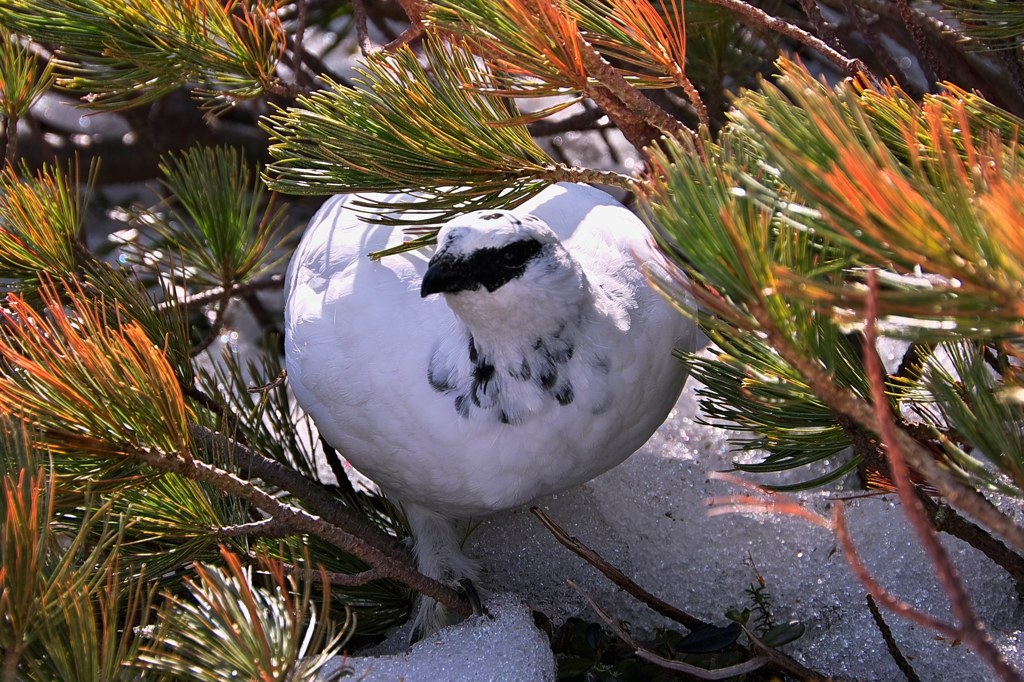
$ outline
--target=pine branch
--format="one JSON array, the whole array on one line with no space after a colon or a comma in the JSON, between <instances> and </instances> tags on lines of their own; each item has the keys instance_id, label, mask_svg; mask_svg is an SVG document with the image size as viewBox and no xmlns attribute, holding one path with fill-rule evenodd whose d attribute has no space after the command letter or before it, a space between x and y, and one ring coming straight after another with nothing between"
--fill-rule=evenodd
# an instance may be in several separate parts
<instances>
[{"instance_id":1,"label":"pine branch","mask_svg":"<svg viewBox=\"0 0 1024 682\"><path fill-rule=\"evenodd\" d=\"M297 106L271 115L262 123L271 136L270 152L275 161L264 172L269 186L277 191L305 194L368 192L415 192L401 216L390 216L390 222L442 221L443 217L479 208L515 205L547 185L539 178L557 169L522 126L507 123L515 114L504 99L479 93L463 85L479 82L479 72L470 55L458 46L443 46L433 38L424 43L432 77L407 47L393 55L371 54L357 82L360 89L347 89L336 84L298 100ZM385 212L392 207L376 203L366 208Z\"/></svg>"},{"instance_id":2,"label":"pine branch","mask_svg":"<svg viewBox=\"0 0 1024 682\"><path fill-rule=\"evenodd\" d=\"M576 538L569 535L542 510L534 505L530 510L544 525L561 544L596 568L620 588L624 590L642 603L661 615L671 619L684 625L691 630L708 625L707 623L658 598L648 592L631 580L617 568L604 560L593 550Z\"/></svg>"},{"instance_id":3,"label":"pine branch","mask_svg":"<svg viewBox=\"0 0 1024 682\"><path fill-rule=\"evenodd\" d=\"M705 2L728 9L747 23L791 38L815 51L832 63L843 73L851 77L856 77L860 74L870 74L870 70L858 59L851 59L838 52L822 40L783 20L772 16L760 9L741 0L704 0Z\"/></svg>"},{"instance_id":4,"label":"pine branch","mask_svg":"<svg viewBox=\"0 0 1024 682\"><path fill-rule=\"evenodd\" d=\"M255 98L267 91L288 94L274 73L284 51L284 29L272 3L206 0L184 3L168 3L151 0L140 3L126 3L119 0L10 0L0 6L0 23L17 32L50 44L63 46L58 84L84 94L92 108L113 109L150 103L194 80L201 84L192 93L215 111L231 105L234 100Z\"/></svg>"},{"instance_id":5,"label":"pine branch","mask_svg":"<svg viewBox=\"0 0 1024 682\"><path fill-rule=\"evenodd\" d=\"M419 574L408 559L401 561L358 536L353 535L321 518L293 505L282 502L253 484L229 472L193 458L169 457L157 451L140 449L124 454L161 472L172 473L209 485L219 492L248 501L267 514L288 525L294 533L316 535L343 551L361 558L382 571L384 577L395 579L461 615L470 615L471 609L460 594L426 576Z\"/></svg>"},{"instance_id":6,"label":"pine branch","mask_svg":"<svg viewBox=\"0 0 1024 682\"><path fill-rule=\"evenodd\" d=\"M986 633L984 626L975 614L970 598L948 553L938 541L927 514L911 480L909 467L903 451L896 438L897 427L893 419L888 399L885 394L885 373L877 349L877 302L878 280L875 272L868 272L869 292L865 332L866 342L866 367L871 384L874 415L878 425L876 430L885 446L889 465L903 509L930 559L940 583L948 595L952 612L958 621L961 635L966 642L999 677L1008 682L1021 680L1020 674L1010 666L1004 655L995 647Z\"/></svg>"},{"instance_id":7,"label":"pine branch","mask_svg":"<svg viewBox=\"0 0 1024 682\"><path fill-rule=\"evenodd\" d=\"M328 523L364 540L382 554L396 561L406 562L410 559L408 552L389 537L384 535L364 517L349 509L321 485L303 476L296 471L249 449L216 432L197 424L192 424L189 429L190 435L197 448L216 460L230 462L249 478L258 479L287 492L302 503L303 507Z\"/></svg>"}]
</instances>

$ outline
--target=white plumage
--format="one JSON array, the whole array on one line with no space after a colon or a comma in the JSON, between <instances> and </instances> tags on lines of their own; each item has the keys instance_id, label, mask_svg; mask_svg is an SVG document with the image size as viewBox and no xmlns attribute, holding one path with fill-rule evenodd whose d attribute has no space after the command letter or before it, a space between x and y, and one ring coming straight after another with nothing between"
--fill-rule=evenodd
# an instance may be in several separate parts
<instances>
[{"instance_id":1,"label":"white plumage","mask_svg":"<svg viewBox=\"0 0 1024 682\"><path fill-rule=\"evenodd\" d=\"M290 266L286 288L286 357L290 384L301 406L311 415L323 437L404 509L412 527L419 568L429 576L450 581L473 576L476 568L461 552L451 519L489 514L587 481L623 461L646 441L668 414L686 380L682 365L671 356L673 348L692 350L696 328L649 287L640 264L659 266L661 259L641 221L606 193L583 185L558 184L511 211L477 211L452 220L441 229L437 247L372 261L367 254L401 243L400 229L363 222L348 195L329 199L311 221ZM392 195L396 214L408 197Z\"/></svg>"}]
</instances>

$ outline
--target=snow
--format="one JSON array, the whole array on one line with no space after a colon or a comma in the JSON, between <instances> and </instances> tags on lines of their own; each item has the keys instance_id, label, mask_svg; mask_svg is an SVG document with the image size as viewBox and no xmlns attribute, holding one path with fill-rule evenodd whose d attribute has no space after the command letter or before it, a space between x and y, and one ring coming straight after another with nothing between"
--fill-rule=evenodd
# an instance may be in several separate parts
<instances>
[{"instance_id":1,"label":"snow","mask_svg":"<svg viewBox=\"0 0 1024 682\"><path fill-rule=\"evenodd\" d=\"M489 615L472 617L461 623L448 627L417 643L406 652L389 655L354 657L334 660L318 677L323 680L330 679L343 666L354 674L355 678L368 682L404 680L428 680L432 682L469 682L486 680L495 682L554 681L556 677L555 661L545 635L535 628L530 611L519 597L513 594L500 594L486 601L485 607ZM408 628L401 628L382 645L386 649L393 649L409 639Z\"/></svg>"},{"instance_id":2,"label":"snow","mask_svg":"<svg viewBox=\"0 0 1024 682\"><path fill-rule=\"evenodd\" d=\"M710 478L712 472L728 469L733 459L725 431L696 423L697 408L692 380L669 419L647 445L621 466L583 486L538 502L560 525L651 592L699 618L723 625L725 610L752 606L746 590L761 574L774 604L776 621L799 620L808 627L805 635L783 649L811 668L826 674L862 680L902 679L866 606L864 589L849 567L830 532L801 520L765 514L708 515L710 498L740 492L732 483ZM525 507L486 519L470 534L466 551L484 564L483 587L500 596L490 603L494 621L478 617L447 630L399 655L354 660L371 666L369 679L550 680L551 655L518 599L559 623L570 616L598 620L566 582L570 578L618 620L629 621L640 637L667 622L619 590L594 569L561 546ZM932 615L950 620L948 602L893 495L845 501L848 521L859 552L877 579L892 593ZM1018 667L1024 667L1022 608L1010 577L974 549L953 538L942 536L994 641ZM968 648L883 610L897 643L922 679L988 680L988 671ZM837 492L814 491L795 496L813 510L828 514Z\"/></svg>"}]
</instances>

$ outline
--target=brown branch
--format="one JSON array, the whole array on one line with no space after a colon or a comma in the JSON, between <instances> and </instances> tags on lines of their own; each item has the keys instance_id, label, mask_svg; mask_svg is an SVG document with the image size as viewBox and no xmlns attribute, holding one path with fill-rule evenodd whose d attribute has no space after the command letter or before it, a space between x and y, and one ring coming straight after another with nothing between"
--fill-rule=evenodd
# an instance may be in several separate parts
<instances>
[{"instance_id":1,"label":"brown branch","mask_svg":"<svg viewBox=\"0 0 1024 682\"><path fill-rule=\"evenodd\" d=\"M710 4L721 6L731 11L752 25L772 31L791 38L817 52L849 76L855 76L859 73L871 74L861 60L847 57L834 49L822 40L808 33L802 29L781 19L772 16L760 9L740 0L705 0Z\"/></svg>"},{"instance_id":2,"label":"brown branch","mask_svg":"<svg viewBox=\"0 0 1024 682\"><path fill-rule=\"evenodd\" d=\"M957 640L962 636L960 630L921 611L891 594L876 580L861 558L854 544L845 520L844 504L840 502L834 508L832 521L835 534L843 550L846 559L854 573L875 600L897 614L922 626L936 631L952 640Z\"/></svg>"},{"instance_id":3,"label":"brown branch","mask_svg":"<svg viewBox=\"0 0 1024 682\"><path fill-rule=\"evenodd\" d=\"M586 87L586 94L600 106L634 147L640 150L648 146L662 134L678 136L686 132L692 139L699 150L701 142L699 136L665 111L628 82L589 42L579 35L578 40L581 59L588 75L600 85Z\"/></svg>"},{"instance_id":4,"label":"brown branch","mask_svg":"<svg viewBox=\"0 0 1024 682\"><path fill-rule=\"evenodd\" d=\"M896 4L900 17L916 46L921 57L921 66L930 76L929 81L931 90L931 83L941 77L939 62L920 25L916 22L908 0L896 0Z\"/></svg>"},{"instance_id":5,"label":"brown branch","mask_svg":"<svg viewBox=\"0 0 1024 682\"><path fill-rule=\"evenodd\" d=\"M1011 519L937 463L931 453L902 429L896 429L895 441L902 449L909 464L926 478L950 503L986 525L989 529L1000 535L1014 548L1024 552L1024 530ZM796 349L790 340L779 331L772 318L763 307L755 304L750 306L750 311L769 342L783 360L799 371L813 392L836 414L846 415L866 429L875 433L880 432L871 405L851 391L836 386L833 378L821 363L806 357Z\"/></svg>"},{"instance_id":6,"label":"brown branch","mask_svg":"<svg viewBox=\"0 0 1024 682\"><path fill-rule=\"evenodd\" d=\"M545 179L555 182L565 182L599 184L617 187L630 191L636 191L636 180L630 176L612 171L583 168L561 164L557 164L537 173L536 177Z\"/></svg>"},{"instance_id":7,"label":"brown branch","mask_svg":"<svg viewBox=\"0 0 1024 682\"><path fill-rule=\"evenodd\" d=\"M315 535L345 552L360 558L379 570L383 577L394 579L464 616L470 615L471 610L466 602L459 594L438 582L419 573L408 560L399 560L375 547L361 537L351 534L319 517L297 507L283 502L251 483L227 471L193 458L175 457L151 450L140 449L130 453L134 459L162 472L174 474L209 485L219 492L246 500L281 523L289 526L295 534Z\"/></svg>"},{"instance_id":8,"label":"brown branch","mask_svg":"<svg viewBox=\"0 0 1024 682\"><path fill-rule=\"evenodd\" d=\"M827 22L821 12L816 0L798 0L801 8L810 21L815 34L821 36L825 42L838 52L845 52L834 30Z\"/></svg>"},{"instance_id":9,"label":"brown branch","mask_svg":"<svg viewBox=\"0 0 1024 682\"><path fill-rule=\"evenodd\" d=\"M866 343L865 364L870 384L875 416L880 429L880 435L887 450L889 465L905 513L933 565L938 579L949 598L952 611L959 624L963 639L1001 679L1010 681L1022 679L991 641L975 612L957 571L944 547L939 542L910 476L910 470L896 437L897 430L885 392L885 373L876 347L877 337L878 276L876 269L868 270L867 282L870 292L866 302L866 322L865 331Z\"/></svg>"},{"instance_id":10,"label":"brown branch","mask_svg":"<svg viewBox=\"0 0 1024 682\"><path fill-rule=\"evenodd\" d=\"M303 69L305 49L304 48L304 39L308 18L308 4L307 0L297 0L297 7L298 11L297 20L297 27L294 34L291 50L292 50L292 68L296 86L301 89L306 89L305 77L305 73Z\"/></svg>"},{"instance_id":11,"label":"brown branch","mask_svg":"<svg viewBox=\"0 0 1024 682\"><path fill-rule=\"evenodd\" d=\"M545 526L561 544L596 568L612 582L642 603L661 615L680 623L692 630L709 624L687 613L649 593L579 540L565 532L553 519L536 505L529 509Z\"/></svg>"},{"instance_id":12,"label":"brown branch","mask_svg":"<svg viewBox=\"0 0 1024 682\"><path fill-rule=\"evenodd\" d=\"M755 651L759 652L777 668L786 672L799 680L818 681L826 679L822 674L806 667L795 660L761 641L750 629L741 623L740 625Z\"/></svg>"},{"instance_id":13,"label":"brown branch","mask_svg":"<svg viewBox=\"0 0 1024 682\"><path fill-rule=\"evenodd\" d=\"M1006 571L1020 586L1024 586L1024 558L1012 551L1008 547L982 528L966 519L949 506L937 503L928 496L919 491L919 498L934 528L939 531L944 532L967 543L984 554L991 560Z\"/></svg>"},{"instance_id":14,"label":"brown branch","mask_svg":"<svg viewBox=\"0 0 1024 682\"><path fill-rule=\"evenodd\" d=\"M200 450L215 458L233 462L247 477L260 479L289 493L302 502L304 506L329 523L363 539L381 552L398 561L409 561L409 553L392 538L383 533L362 516L345 506L343 502L329 492L320 484L287 467L236 442L219 433L197 424L190 424L190 437Z\"/></svg>"},{"instance_id":15,"label":"brown branch","mask_svg":"<svg viewBox=\"0 0 1024 682\"><path fill-rule=\"evenodd\" d=\"M852 21L853 27L861 36L874 59L878 61L884 71L892 78L897 79L897 74L903 76L897 80L906 91L918 97L922 94L904 68L900 67L894 58L890 50L881 39L882 32L869 25L863 9L853 0L842 0L845 10Z\"/></svg>"},{"instance_id":16,"label":"brown branch","mask_svg":"<svg viewBox=\"0 0 1024 682\"><path fill-rule=\"evenodd\" d=\"M355 19L358 41L362 55L367 56L373 52L375 48L368 34L368 27L366 7L363 0L352 0L351 4L352 6Z\"/></svg>"},{"instance_id":17,"label":"brown branch","mask_svg":"<svg viewBox=\"0 0 1024 682\"><path fill-rule=\"evenodd\" d=\"M889 627L885 621L874 600L869 593L866 597L867 605L877 627L882 635L883 639L890 654L897 666L909 682L921 682L918 676L909 662L902 653L897 644Z\"/></svg>"},{"instance_id":18,"label":"brown branch","mask_svg":"<svg viewBox=\"0 0 1024 682\"><path fill-rule=\"evenodd\" d=\"M374 581L386 578L384 572L377 568L350 574L327 570L321 564L316 571L309 571L312 579L322 583L325 577L327 583L333 586L346 587L358 587ZM297 571L302 571L300 567L285 563L286 568Z\"/></svg>"},{"instance_id":19,"label":"brown branch","mask_svg":"<svg viewBox=\"0 0 1024 682\"><path fill-rule=\"evenodd\" d=\"M684 662L665 658L639 644L601 607L577 584L571 580L567 580L568 584L583 597L598 616L613 632L619 639L632 649L637 656L666 669L684 673L700 679L711 680L722 680L755 671L763 667L768 661L767 657L756 657L742 663L722 668L711 670L694 666Z\"/></svg>"}]
</instances>

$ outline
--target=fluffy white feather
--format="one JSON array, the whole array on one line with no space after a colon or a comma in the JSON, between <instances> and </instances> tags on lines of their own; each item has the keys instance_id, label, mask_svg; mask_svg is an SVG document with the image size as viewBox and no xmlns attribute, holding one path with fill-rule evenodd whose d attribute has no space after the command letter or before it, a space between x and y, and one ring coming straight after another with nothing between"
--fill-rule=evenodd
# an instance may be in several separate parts
<instances>
[{"instance_id":1,"label":"fluffy white feather","mask_svg":"<svg viewBox=\"0 0 1024 682\"><path fill-rule=\"evenodd\" d=\"M286 284L286 351L289 382L300 404L311 415L324 438L393 499L403 504L412 526L420 570L446 581L474 576L474 565L460 553L451 519L480 515L520 505L590 479L615 466L641 446L666 417L686 380L682 365L672 357L672 348L693 349L696 328L648 286L642 264L662 262L643 223L606 193L583 185L558 184L511 211L480 211L451 220L440 232L438 247L372 261L367 254L397 245L403 237L399 229L363 222L348 196L330 198L312 220L293 259ZM392 195L396 214L408 197Z\"/></svg>"}]
</instances>

